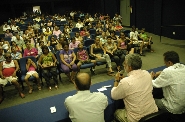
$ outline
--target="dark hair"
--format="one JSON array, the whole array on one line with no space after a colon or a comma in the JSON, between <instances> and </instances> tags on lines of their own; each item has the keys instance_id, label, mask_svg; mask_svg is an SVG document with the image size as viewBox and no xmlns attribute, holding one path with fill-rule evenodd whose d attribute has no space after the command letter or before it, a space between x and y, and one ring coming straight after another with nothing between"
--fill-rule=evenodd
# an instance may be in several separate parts
<instances>
[{"instance_id":1,"label":"dark hair","mask_svg":"<svg viewBox=\"0 0 185 122\"><path fill-rule=\"evenodd\" d=\"M64 47L66 45L70 46L69 45L67 41L65 41L62 43L62 47Z\"/></svg>"},{"instance_id":2,"label":"dark hair","mask_svg":"<svg viewBox=\"0 0 185 122\"><path fill-rule=\"evenodd\" d=\"M171 61L173 64L178 63L180 62L178 53L177 53L174 51L168 51L163 54L165 62L166 61Z\"/></svg>"},{"instance_id":3,"label":"dark hair","mask_svg":"<svg viewBox=\"0 0 185 122\"><path fill-rule=\"evenodd\" d=\"M80 91L89 90L90 89L91 81L91 77L90 75L87 79L86 77L86 81L87 82L83 83L81 78L78 77L78 73L75 79L75 83L77 87ZM83 80L84 80L84 79L83 78Z\"/></svg>"},{"instance_id":4,"label":"dark hair","mask_svg":"<svg viewBox=\"0 0 185 122\"><path fill-rule=\"evenodd\" d=\"M45 48L49 53L49 50L47 46L45 45L43 45L42 47L42 51L43 53Z\"/></svg>"},{"instance_id":5,"label":"dark hair","mask_svg":"<svg viewBox=\"0 0 185 122\"><path fill-rule=\"evenodd\" d=\"M107 36L107 40L109 38L113 39L112 38L111 36Z\"/></svg>"}]
</instances>

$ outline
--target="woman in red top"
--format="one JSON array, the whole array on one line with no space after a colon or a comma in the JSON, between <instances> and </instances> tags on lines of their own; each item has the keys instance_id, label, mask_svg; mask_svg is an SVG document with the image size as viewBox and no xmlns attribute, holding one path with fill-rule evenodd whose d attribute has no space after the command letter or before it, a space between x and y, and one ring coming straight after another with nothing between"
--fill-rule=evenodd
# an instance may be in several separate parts
<instances>
[{"instance_id":1,"label":"woman in red top","mask_svg":"<svg viewBox=\"0 0 185 122\"><path fill-rule=\"evenodd\" d=\"M5 57L6 60L1 62L0 65L0 87L3 87L9 82L15 86L15 87L18 91L21 98L24 98L25 96L21 91L20 86L18 82L18 77L17 79L16 73L19 69L19 66L17 61L16 60L12 60L11 58L11 54L8 52L7 52L4 57ZM2 88L0 88L0 104L3 100L2 92Z\"/></svg>"}]
</instances>

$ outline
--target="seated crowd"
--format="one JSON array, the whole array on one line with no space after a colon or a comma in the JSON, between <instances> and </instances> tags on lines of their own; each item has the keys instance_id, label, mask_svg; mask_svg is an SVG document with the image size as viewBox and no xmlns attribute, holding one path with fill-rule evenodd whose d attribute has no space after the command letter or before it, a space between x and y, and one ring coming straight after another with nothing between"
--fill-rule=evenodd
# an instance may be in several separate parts
<instances>
[{"instance_id":1,"label":"seated crowd","mask_svg":"<svg viewBox=\"0 0 185 122\"><path fill-rule=\"evenodd\" d=\"M77 119L70 111L77 111L73 108L81 109L73 105L82 107L85 102L85 105L89 105L93 103L88 103L88 101L84 101L84 95L81 99L80 103L76 104L76 96L79 97L84 94L89 99L93 101L97 96L99 101L98 102L102 102L100 110L96 110L97 119L93 113L94 118L92 121L99 121L103 122L104 120L102 112L107 106L107 97L101 94L92 94L84 91L89 90L91 84L91 80L89 75L85 73L79 74L81 66L90 63L94 64L91 69L94 74L95 67L99 62L107 64L107 74L114 77L114 72L112 66L112 62L116 62L116 67L118 72L115 77L114 86L111 91L111 96L113 100L123 99L125 105L125 109L117 110L115 113L115 119L126 122L131 121L133 122L138 121L143 117L147 115L158 111L158 107L175 114L183 113L185 105L180 101L178 106L178 100L172 96L165 94L171 94L170 91L174 88L168 88L167 85L177 85L175 84L166 83L165 78L171 78L166 76L165 72L161 72L161 75L152 73L150 75L146 70L141 70L142 62L140 57L134 53L134 49L135 45L139 45L139 52L140 56L143 56L143 48L146 47L152 52L151 46L152 42L151 43L152 38L147 35L144 28L142 29L140 35L136 30L135 26L132 26L132 30L129 34L124 32L124 29L121 25L121 16L117 14L112 19L107 15L95 14L93 18L90 14L84 14L80 13L76 24L74 24L75 12L71 12L69 16L62 15L62 16L55 14L54 16L48 15L46 16L38 14L37 15L33 14L20 18L12 19L3 25L4 36L1 40L0 47L0 94L0 103L3 101L2 88L9 82L14 85L22 99L26 96L21 91L18 81L21 73L18 75L20 65L19 60L24 57L31 56L35 58L37 62L35 62L31 59L27 58L25 66L27 71L26 75L24 79L29 88L29 93L32 93L33 89L28 81L31 76L35 77L37 82L38 90L41 90L41 81L39 77L38 69L42 70L43 78L45 79L48 89L52 91L50 80L50 76L52 76L55 84L55 89L58 89L57 69L60 67L69 79L76 87L78 94L66 99L65 105L70 115L70 119L76 121L87 121L88 118L84 119L82 115L77 116ZM161 87L165 89L164 99L153 99L152 92L153 89L152 84L155 87ZM171 58L168 53L171 53L178 57L176 53L172 52L168 52L164 54L166 64L170 62L169 67L174 65L177 67L175 68L184 67L179 64L179 60L174 62ZM126 70L128 77L121 77L119 71ZM172 105L172 99L176 99L176 105L179 109ZM59 52L60 61L57 60L57 52ZM153 76L160 76L156 79L152 80ZM85 112L84 114L88 114L90 118L92 116ZM95 106L99 104L95 101ZM61 23L65 21L65 25ZM174 90L174 94L177 95L177 94ZM165 83L158 83L162 81ZM177 88L179 87L175 86L173 87Z\"/></svg>"}]
</instances>

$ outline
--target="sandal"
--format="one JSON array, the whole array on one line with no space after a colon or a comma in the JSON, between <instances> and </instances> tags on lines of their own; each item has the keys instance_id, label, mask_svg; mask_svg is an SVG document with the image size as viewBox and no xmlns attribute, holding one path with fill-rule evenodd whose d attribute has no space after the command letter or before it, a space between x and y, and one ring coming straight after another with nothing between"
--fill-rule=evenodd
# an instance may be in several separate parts
<instances>
[{"instance_id":1,"label":"sandal","mask_svg":"<svg viewBox=\"0 0 185 122\"><path fill-rule=\"evenodd\" d=\"M115 76L114 71L109 71L107 74L107 75L112 76L114 76L114 74Z\"/></svg>"},{"instance_id":2,"label":"sandal","mask_svg":"<svg viewBox=\"0 0 185 122\"><path fill-rule=\"evenodd\" d=\"M0 100L0 104L3 102L4 98L3 96Z\"/></svg>"},{"instance_id":3,"label":"sandal","mask_svg":"<svg viewBox=\"0 0 185 122\"><path fill-rule=\"evenodd\" d=\"M41 90L41 86L38 86L38 90L40 91Z\"/></svg>"},{"instance_id":4,"label":"sandal","mask_svg":"<svg viewBox=\"0 0 185 122\"><path fill-rule=\"evenodd\" d=\"M58 87L59 86L55 85L55 89L58 89Z\"/></svg>"},{"instance_id":5,"label":"sandal","mask_svg":"<svg viewBox=\"0 0 185 122\"><path fill-rule=\"evenodd\" d=\"M29 94L31 94L33 90L32 87L29 91Z\"/></svg>"},{"instance_id":6,"label":"sandal","mask_svg":"<svg viewBox=\"0 0 185 122\"><path fill-rule=\"evenodd\" d=\"M53 88L49 87L49 91L52 91L52 89Z\"/></svg>"},{"instance_id":7,"label":"sandal","mask_svg":"<svg viewBox=\"0 0 185 122\"><path fill-rule=\"evenodd\" d=\"M25 98L25 95L23 93L19 93L19 95L21 98Z\"/></svg>"}]
</instances>

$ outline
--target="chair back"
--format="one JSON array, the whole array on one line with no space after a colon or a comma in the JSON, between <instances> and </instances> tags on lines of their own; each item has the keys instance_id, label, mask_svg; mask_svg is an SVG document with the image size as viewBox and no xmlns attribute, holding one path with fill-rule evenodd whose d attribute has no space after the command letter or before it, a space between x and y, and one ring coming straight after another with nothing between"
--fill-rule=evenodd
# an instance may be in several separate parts
<instances>
[{"instance_id":1,"label":"chair back","mask_svg":"<svg viewBox=\"0 0 185 122\"><path fill-rule=\"evenodd\" d=\"M75 32L71 32L69 33L70 37L70 38L75 37Z\"/></svg>"},{"instance_id":2,"label":"chair back","mask_svg":"<svg viewBox=\"0 0 185 122\"><path fill-rule=\"evenodd\" d=\"M36 58L32 56L27 56L22 58L21 59L20 57L19 62L21 73L22 75L26 75L27 71L26 66L26 61L29 57L37 66Z\"/></svg>"},{"instance_id":3,"label":"chair back","mask_svg":"<svg viewBox=\"0 0 185 122\"><path fill-rule=\"evenodd\" d=\"M89 32L91 34L95 34L96 36L96 30L94 29L90 29Z\"/></svg>"},{"instance_id":4,"label":"chair back","mask_svg":"<svg viewBox=\"0 0 185 122\"><path fill-rule=\"evenodd\" d=\"M72 27L72 32L79 32L79 28L75 28L77 27L73 28Z\"/></svg>"},{"instance_id":5,"label":"chair back","mask_svg":"<svg viewBox=\"0 0 185 122\"><path fill-rule=\"evenodd\" d=\"M94 44L94 39L88 39L84 41L84 46L88 47L93 44Z\"/></svg>"}]
</instances>

